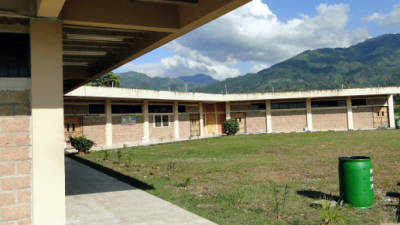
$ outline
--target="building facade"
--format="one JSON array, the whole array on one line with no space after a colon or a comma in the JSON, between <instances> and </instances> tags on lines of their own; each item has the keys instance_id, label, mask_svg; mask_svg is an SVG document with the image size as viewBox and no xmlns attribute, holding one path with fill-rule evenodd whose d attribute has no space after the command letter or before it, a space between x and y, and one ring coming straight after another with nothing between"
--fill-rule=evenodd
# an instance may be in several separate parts
<instances>
[{"instance_id":1,"label":"building facade","mask_svg":"<svg viewBox=\"0 0 400 225\"><path fill-rule=\"evenodd\" d=\"M393 95L400 92L400 87L311 91L303 92L263 93L249 94L215 94L193 93L90 87L83 87L66 95L64 103L65 112L65 137L66 143L70 136L84 136L92 140L96 143L95 149L102 149L176 141L215 136L224 134L223 122L227 119L236 119L239 123L239 133L246 134L313 131L374 129L383 128L394 128L394 118Z\"/></svg>"}]
</instances>

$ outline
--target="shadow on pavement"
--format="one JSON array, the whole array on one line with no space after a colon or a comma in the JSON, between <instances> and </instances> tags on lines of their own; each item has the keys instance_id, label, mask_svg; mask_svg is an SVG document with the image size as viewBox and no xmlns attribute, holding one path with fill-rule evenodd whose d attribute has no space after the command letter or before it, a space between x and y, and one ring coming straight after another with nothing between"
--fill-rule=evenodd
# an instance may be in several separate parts
<instances>
[{"instance_id":1,"label":"shadow on pavement","mask_svg":"<svg viewBox=\"0 0 400 225\"><path fill-rule=\"evenodd\" d=\"M139 180L98 164L72 155L65 156L66 160L65 162L66 180L65 185L66 191L66 195L73 195L97 193L104 192L108 192L128 190L136 189L149 190L154 189L154 187Z\"/></svg>"}]
</instances>

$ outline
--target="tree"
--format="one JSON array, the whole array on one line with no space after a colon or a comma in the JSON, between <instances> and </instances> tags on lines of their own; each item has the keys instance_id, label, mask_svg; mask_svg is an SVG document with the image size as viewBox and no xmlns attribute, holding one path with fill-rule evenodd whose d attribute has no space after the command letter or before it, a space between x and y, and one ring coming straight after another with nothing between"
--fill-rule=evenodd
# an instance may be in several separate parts
<instances>
[{"instance_id":1,"label":"tree","mask_svg":"<svg viewBox=\"0 0 400 225\"><path fill-rule=\"evenodd\" d=\"M112 72L110 72L92 81L88 84L89 86L108 87L122 87L120 80L120 77Z\"/></svg>"}]
</instances>

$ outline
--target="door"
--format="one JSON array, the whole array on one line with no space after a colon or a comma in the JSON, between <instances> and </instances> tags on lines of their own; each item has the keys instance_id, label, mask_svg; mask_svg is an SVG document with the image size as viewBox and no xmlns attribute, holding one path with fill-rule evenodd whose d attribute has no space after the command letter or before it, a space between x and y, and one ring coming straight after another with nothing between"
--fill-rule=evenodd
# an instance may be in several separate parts
<instances>
[{"instance_id":1,"label":"door","mask_svg":"<svg viewBox=\"0 0 400 225\"><path fill-rule=\"evenodd\" d=\"M82 122L80 117L65 117L65 128L64 126L65 141L69 141L69 138L72 137L77 137L82 136Z\"/></svg>"},{"instance_id":2,"label":"door","mask_svg":"<svg viewBox=\"0 0 400 225\"><path fill-rule=\"evenodd\" d=\"M190 114L190 122L191 136L200 136L200 121L199 114Z\"/></svg>"},{"instance_id":3,"label":"door","mask_svg":"<svg viewBox=\"0 0 400 225\"><path fill-rule=\"evenodd\" d=\"M207 132L206 134L207 136L212 135L216 135L216 114L214 113L206 113L206 126Z\"/></svg>"},{"instance_id":4,"label":"door","mask_svg":"<svg viewBox=\"0 0 400 225\"><path fill-rule=\"evenodd\" d=\"M218 113L217 123L218 129L219 134L221 134L225 133L224 127L224 123L226 119L226 114L224 113Z\"/></svg>"},{"instance_id":5,"label":"door","mask_svg":"<svg viewBox=\"0 0 400 225\"><path fill-rule=\"evenodd\" d=\"M231 113L231 119L234 119L239 122L239 129L238 133L245 133L246 131L246 124L245 113L243 112L238 112L234 113Z\"/></svg>"},{"instance_id":6,"label":"door","mask_svg":"<svg viewBox=\"0 0 400 225\"><path fill-rule=\"evenodd\" d=\"M373 114L374 129L375 128L379 128L383 127L387 128L388 126L388 112L387 107L374 107Z\"/></svg>"}]
</instances>

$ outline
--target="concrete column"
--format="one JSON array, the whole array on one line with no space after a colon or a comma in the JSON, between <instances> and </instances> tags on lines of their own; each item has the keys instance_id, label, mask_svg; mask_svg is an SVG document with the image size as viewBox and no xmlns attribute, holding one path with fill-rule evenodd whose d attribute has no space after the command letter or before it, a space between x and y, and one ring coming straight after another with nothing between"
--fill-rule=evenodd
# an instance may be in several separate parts
<instances>
[{"instance_id":1,"label":"concrete column","mask_svg":"<svg viewBox=\"0 0 400 225\"><path fill-rule=\"evenodd\" d=\"M347 96L349 97L346 97L347 114L347 120L348 130L353 130L354 128L353 118L352 107L352 100L351 96Z\"/></svg>"},{"instance_id":2,"label":"concrete column","mask_svg":"<svg viewBox=\"0 0 400 225\"><path fill-rule=\"evenodd\" d=\"M225 108L226 112L226 120L231 119L231 115L230 102L226 102L226 110Z\"/></svg>"},{"instance_id":3,"label":"concrete column","mask_svg":"<svg viewBox=\"0 0 400 225\"><path fill-rule=\"evenodd\" d=\"M112 106L111 101L110 99L106 99L105 104L106 121L106 125L105 129L106 135L105 134L106 140L106 144L107 146L111 146L113 143L112 135L113 137L112 128Z\"/></svg>"},{"instance_id":4,"label":"concrete column","mask_svg":"<svg viewBox=\"0 0 400 225\"><path fill-rule=\"evenodd\" d=\"M199 115L200 131L200 136L203 137L204 135L204 130L203 115L203 105L200 101L199 106Z\"/></svg>"},{"instance_id":5,"label":"concrete column","mask_svg":"<svg viewBox=\"0 0 400 225\"><path fill-rule=\"evenodd\" d=\"M395 128L395 119L394 108L394 104L393 95L389 95L388 100L389 122L389 127L391 128Z\"/></svg>"},{"instance_id":6,"label":"concrete column","mask_svg":"<svg viewBox=\"0 0 400 225\"><path fill-rule=\"evenodd\" d=\"M265 105L266 103L266 123L267 133L272 133L272 124L271 107L271 100L266 100Z\"/></svg>"},{"instance_id":7,"label":"concrete column","mask_svg":"<svg viewBox=\"0 0 400 225\"><path fill-rule=\"evenodd\" d=\"M64 125L63 94L62 39L62 23L31 20L30 28L31 58L32 120L32 157L33 161L32 166L32 221L33 225L46 225L65 224L65 182L64 159Z\"/></svg>"},{"instance_id":8,"label":"concrete column","mask_svg":"<svg viewBox=\"0 0 400 225\"><path fill-rule=\"evenodd\" d=\"M142 105L143 119L143 133L142 142L148 142L149 140L149 121L148 104L148 100L144 100Z\"/></svg>"},{"instance_id":9,"label":"concrete column","mask_svg":"<svg viewBox=\"0 0 400 225\"><path fill-rule=\"evenodd\" d=\"M313 130L312 119L312 113L311 100L312 99L308 98L306 100L306 112L307 116L306 114L307 122L307 129L308 131L312 131Z\"/></svg>"},{"instance_id":10,"label":"concrete column","mask_svg":"<svg viewBox=\"0 0 400 225\"><path fill-rule=\"evenodd\" d=\"M217 103L214 104L215 119L215 133L216 135L219 134L218 127L218 114L217 107Z\"/></svg>"},{"instance_id":11,"label":"concrete column","mask_svg":"<svg viewBox=\"0 0 400 225\"><path fill-rule=\"evenodd\" d=\"M179 139L179 121L178 102L176 101L175 100L173 105L174 121L174 137L175 139Z\"/></svg>"}]
</instances>

